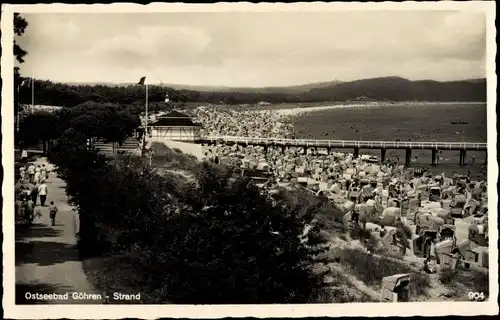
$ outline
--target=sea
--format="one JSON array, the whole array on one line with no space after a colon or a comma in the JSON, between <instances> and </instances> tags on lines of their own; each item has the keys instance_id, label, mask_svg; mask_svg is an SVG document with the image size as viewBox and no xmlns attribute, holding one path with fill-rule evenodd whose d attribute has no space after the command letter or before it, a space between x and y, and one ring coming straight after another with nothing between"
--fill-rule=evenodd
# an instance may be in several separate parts
<instances>
[{"instance_id":1,"label":"sea","mask_svg":"<svg viewBox=\"0 0 500 320\"><path fill-rule=\"evenodd\" d=\"M487 109L486 104L454 104L399 105L377 106L366 106L347 108L328 109L303 113L295 117L294 122L295 134L297 138L344 140L369 140L400 141L431 142L435 141L446 142L487 142ZM459 151L442 151L439 165L431 167L431 150L412 150L412 166L427 168L429 171L451 175L455 172L461 174L469 173L475 178L485 178L486 170L486 151L467 151L466 166L459 166ZM404 150L387 150L386 157L394 161L399 158L399 163L404 163L405 157ZM361 149L361 153L380 156L380 150ZM352 152L352 150L343 149L338 152ZM461 124L451 124L457 121Z\"/></svg>"}]
</instances>

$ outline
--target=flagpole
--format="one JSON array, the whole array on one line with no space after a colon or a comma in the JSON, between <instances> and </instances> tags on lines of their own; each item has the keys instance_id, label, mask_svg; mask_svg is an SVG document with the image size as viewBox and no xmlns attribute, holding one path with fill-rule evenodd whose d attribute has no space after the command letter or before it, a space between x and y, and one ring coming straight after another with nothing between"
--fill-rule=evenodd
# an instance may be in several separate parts
<instances>
[{"instance_id":1,"label":"flagpole","mask_svg":"<svg viewBox=\"0 0 500 320\"><path fill-rule=\"evenodd\" d=\"M19 122L20 116L20 103L19 99L20 95L20 84L18 84L17 87L17 115L16 124L17 132L19 132L19 128L20 120Z\"/></svg>"},{"instance_id":2,"label":"flagpole","mask_svg":"<svg viewBox=\"0 0 500 320\"><path fill-rule=\"evenodd\" d=\"M145 111L145 130L146 137L147 137L148 131L148 87L147 78L145 84L146 88Z\"/></svg>"}]
</instances>

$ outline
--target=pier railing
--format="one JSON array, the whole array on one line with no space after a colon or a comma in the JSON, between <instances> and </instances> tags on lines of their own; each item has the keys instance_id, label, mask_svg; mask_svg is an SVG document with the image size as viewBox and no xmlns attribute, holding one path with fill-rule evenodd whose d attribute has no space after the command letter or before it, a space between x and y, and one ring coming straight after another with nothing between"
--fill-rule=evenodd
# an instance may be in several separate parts
<instances>
[{"instance_id":1,"label":"pier railing","mask_svg":"<svg viewBox=\"0 0 500 320\"><path fill-rule=\"evenodd\" d=\"M309 139L293 139L271 138L240 137L238 136L207 136L201 138L202 142L214 142L221 141L225 143L232 143L277 146L290 146L336 148L348 148L353 147L373 149L412 149L465 150L487 150L487 143L473 142L426 142L404 141L366 141L344 140L331 140Z\"/></svg>"}]
</instances>

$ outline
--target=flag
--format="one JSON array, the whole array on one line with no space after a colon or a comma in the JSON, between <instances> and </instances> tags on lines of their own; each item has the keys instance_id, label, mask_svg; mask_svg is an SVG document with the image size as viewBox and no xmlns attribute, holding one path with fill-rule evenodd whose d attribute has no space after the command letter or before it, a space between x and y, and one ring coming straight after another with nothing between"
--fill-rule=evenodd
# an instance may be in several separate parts
<instances>
[{"instance_id":1,"label":"flag","mask_svg":"<svg viewBox=\"0 0 500 320\"><path fill-rule=\"evenodd\" d=\"M140 85L145 85L145 83L146 77L141 77L139 82L137 83Z\"/></svg>"},{"instance_id":2,"label":"flag","mask_svg":"<svg viewBox=\"0 0 500 320\"><path fill-rule=\"evenodd\" d=\"M30 78L27 78L23 79L23 80L20 85L22 87L29 87L31 85L32 79Z\"/></svg>"}]
</instances>

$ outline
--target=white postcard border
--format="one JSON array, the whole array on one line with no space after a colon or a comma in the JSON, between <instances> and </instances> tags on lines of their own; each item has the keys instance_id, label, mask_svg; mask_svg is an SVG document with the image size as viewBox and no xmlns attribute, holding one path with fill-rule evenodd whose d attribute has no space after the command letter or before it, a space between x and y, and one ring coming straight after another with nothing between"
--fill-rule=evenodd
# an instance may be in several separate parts
<instances>
[{"instance_id":1,"label":"white postcard border","mask_svg":"<svg viewBox=\"0 0 500 320\"><path fill-rule=\"evenodd\" d=\"M498 249L495 240L490 243L490 300L486 302L423 302L401 303L369 303L278 305L80 305L15 305L14 228L6 227L14 225L13 209L14 197L14 172L13 159L14 155L13 122L13 108L6 107L2 109L2 163L4 170L4 178L2 187L3 201L3 242L4 289L3 306L6 318L27 319L39 318L116 319L128 317L147 318L172 317L195 318L245 317L249 316L261 318L268 317L370 316L398 316L491 315L498 314ZM498 175L498 168L496 146L497 139L496 128L496 73L495 62L496 50L495 3L482 1L457 2L453 1L435 2L325 3L320 2L287 4L273 3L252 4L248 3L185 4L179 3L155 3L147 5L131 4L106 4L84 5L50 4L22 5L2 5L2 18L1 22L3 55L1 61L1 73L3 82L2 106L13 106L13 78L14 56L4 54L13 50L13 13L94 12L184 12L192 11L205 12L244 11L299 11L382 10L438 10L479 11L485 13L487 25L487 83L488 169L488 194L490 213L496 212L498 199L496 186ZM498 239L497 218L489 219L491 239Z\"/></svg>"}]
</instances>

